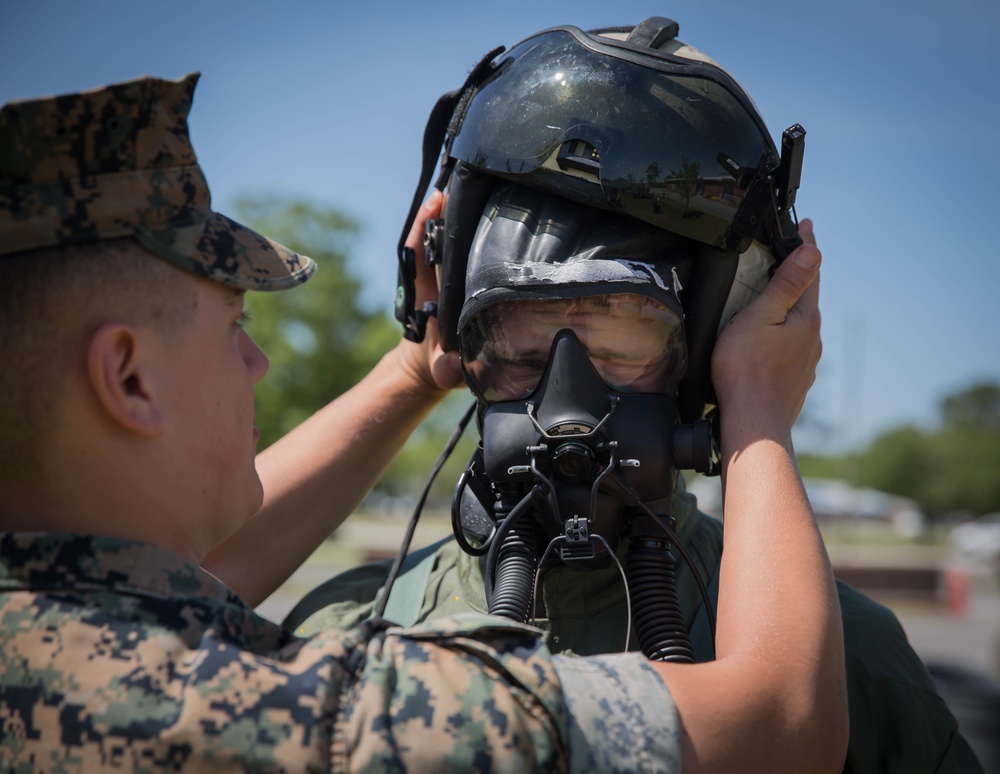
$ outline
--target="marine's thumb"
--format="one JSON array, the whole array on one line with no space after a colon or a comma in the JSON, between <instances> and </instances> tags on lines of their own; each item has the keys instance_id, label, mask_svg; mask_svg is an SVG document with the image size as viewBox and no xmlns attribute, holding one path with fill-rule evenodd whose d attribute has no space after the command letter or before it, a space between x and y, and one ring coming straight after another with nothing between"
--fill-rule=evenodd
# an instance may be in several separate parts
<instances>
[{"instance_id":1,"label":"marine's thumb","mask_svg":"<svg viewBox=\"0 0 1000 774\"><path fill-rule=\"evenodd\" d=\"M773 276L758 299L762 312L779 316L783 319L814 283L819 273L822 257L818 248L812 244L804 244L798 248L784 261L779 265Z\"/></svg>"}]
</instances>

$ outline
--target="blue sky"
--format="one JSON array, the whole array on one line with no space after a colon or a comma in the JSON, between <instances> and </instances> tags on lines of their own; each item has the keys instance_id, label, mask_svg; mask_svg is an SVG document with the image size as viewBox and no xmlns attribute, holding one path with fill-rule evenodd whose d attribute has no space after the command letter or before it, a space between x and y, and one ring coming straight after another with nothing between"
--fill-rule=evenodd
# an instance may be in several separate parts
<instances>
[{"instance_id":1,"label":"blue sky","mask_svg":"<svg viewBox=\"0 0 1000 774\"><path fill-rule=\"evenodd\" d=\"M1000 5L988 0L953 0L947 3L844 0L839 3L716 0L571 2L441 0L435 3L195 2L0 0L0 101L88 88L145 74L174 78L198 69L203 73L191 119L193 143L212 186L215 206L224 213L241 192L300 195L355 215L366 227L353 259L366 278L365 299L389 310L395 283L395 245L418 174L420 140L427 115L438 95L459 85L473 64L494 45L512 45L538 29L565 23L586 28L634 23L659 14L679 20L682 39L708 52L730 70L751 94L775 137L790 123L801 122L808 132L804 175L797 202L798 215L813 217L825 259L823 272L824 356L807 411L830 427L826 434L804 434L799 448L831 449L858 443L900 423L934 424L939 398L982 378L1000 381L999 249L994 241L1000 201L1000 58L994 38L1000 26Z\"/></svg>"}]
</instances>

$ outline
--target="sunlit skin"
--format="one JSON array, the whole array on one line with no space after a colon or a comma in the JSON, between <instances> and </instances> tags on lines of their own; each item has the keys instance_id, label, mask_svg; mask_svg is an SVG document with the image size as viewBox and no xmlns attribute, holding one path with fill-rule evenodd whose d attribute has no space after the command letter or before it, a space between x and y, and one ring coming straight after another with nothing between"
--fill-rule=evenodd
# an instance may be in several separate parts
<instances>
[{"instance_id":1,"label":"sunlit skin","mask_svg":"<svg viewBox=\"0 0 1000 774\"><path fill-rule=\"evenodd\" d=\"M526 396L536 387L544 370L555 334L564 329L573 330L587 351L595 368L609 386L619 391L642 392L662 392L672 384L683 361L683 339L677 316L668 309L649 298L638 294L616 294L573 299L516 301L501 303L485 311L479 322L488 339L479 355L465 366L488 400L509 400Z\"/></svg>"},{"instance_id":2,"label":"sunlit skin","mask_svg":"<svg viewBox=\"0 0 1000 774\"><path fill-rule=\"evenodd\" d=\"M30 478L2 478L5 502L0 524L5 530L80 532L118 537L161 546L197 564L213 548L250 522L263 501L262 479L254 468L259 433L255 427L254 386L268 371L268 360L243 329L243 292L167 267L171 275L163 277L174 303L190 306L190 315L162 319L156 314L145 317L110 303L110 311L85 315L83 325L91 329L74 354L74 366L68 370L56 410L58 419L46 442L47 457Z\"/></svg>"},{"instance_id":3,"label":"sunlit skin","mask_svg":"<svg viewBox=\"0 0 1000 774\"><path fill-rule=\"evenodd\" d=\"M189 489L197 499L194 508L213 521L213 545L230 536L258 510L263 500L263 489L255 468L255 458L259 432L255 426L254 386L267 372L269 364L265 355L241 326L246 319L243 311L244 292L206 281L195 280L198 284L196 321L176 345L165 348L163 380L173 408L171 442L178 450L179 458L188 460Z\"/></svg>"}]
</instances>

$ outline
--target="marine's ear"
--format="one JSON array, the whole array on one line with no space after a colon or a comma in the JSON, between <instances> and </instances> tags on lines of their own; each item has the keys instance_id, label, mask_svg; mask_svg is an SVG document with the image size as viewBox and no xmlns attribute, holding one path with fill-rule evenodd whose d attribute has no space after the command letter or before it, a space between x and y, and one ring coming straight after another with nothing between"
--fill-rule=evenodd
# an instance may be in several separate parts
<instances>
[{"instance_id":1,"label":"marine's ear","mask_svg":"<svg viewBox=\"0 0 1000 774\"><path fill-rule=\"evenodd\" d=\"M110 322L103 325L91 336L87 351L86 372L94 397L110 421L131 432L148 437L156 436L164 429L165 420L154 378L149 341L144 339L134 328L121 323Z\"/></svg>"}]
</instances>

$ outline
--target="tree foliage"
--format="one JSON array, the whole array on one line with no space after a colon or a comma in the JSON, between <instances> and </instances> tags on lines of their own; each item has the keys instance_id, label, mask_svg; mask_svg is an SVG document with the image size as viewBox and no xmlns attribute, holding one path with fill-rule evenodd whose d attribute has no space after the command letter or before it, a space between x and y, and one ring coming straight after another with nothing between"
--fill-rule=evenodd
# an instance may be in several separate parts
<instances>
[{"instance_id":1,"label":"tree foliage","mask_svg":"<svg viewBox=\"0 0 1000 774\"><path fill-rule=\"evenodd\" d=\"M945 514L955 511L966 511L979 514L1000 511L1000 402L1000 385L979 382L944 398L940 404L941 426L930 430L909 426L894 429L878 437L855 458L806 458L801 468L806 475L827 474L841 477L844 470L856 471L856 483L913 500L929 514Z\"/></svg>"},{"instance_id":2,"label":"tree foliage","mask_svg":"<svg viewBox=\"0 0 1000 774\"><path fill-rule=\"evenodd\" d=\"M340 212L300 200L274 197L243 197L236 202L236 212L243 222L296 251L313 258L319 267L312 280L290 291L248 294L246 307L251 319L247 329L268 355L272 367L256 390L257 425L261 430L261 449L280 437L331 400L355 384L399 338L399 329L387 314L365 310L357 302L362 282L349 271L348 253L359 230L358 224Z\"/></svg>"},{"instance_id":3,"label":"tree foliage","mask_svg":"<svg viewBox=\"0 0 1000 774\"><path fill-rule=\"evenodd\" d=\"M463 415L474 401L470 392L463 388L452 393L435 409L414 433L403 449L393 461L379 482L372 504L385 500L390 507L410 509L418 496L434 464ZM452 494L462 472L466 467L478 443L478 436L473 418L447 462L438 474L427 501L427 509L445 510L449 508Z\"/></svg>"},{"instance_id":4,"label":"tree foliage","mask_svg":"<svg viewBox=\"0 0 1000 774\"><path fill-rule=\"evenodd\" d=\"M920 502L926 502L925 484L935 473L934 461L929 453L932 445L928 441L928 434L916 427L905 426L889 432L875 439L861 456L858 467L861 484L889 493L909 497Z\"/></svg>"},{"instance_id":5,"label":"tree foliage","mask_svg":"<svg viewBox=\"0 0 1000 774\"><path fill-rule=\"evenodd\" d=\"M1000 430L1000 385L992 383L980 383L958 393L945 397L941 403L940 410L943 423L950 427L963 427L967 428L977 426L982 429Z\"/></svg>"},{"instance_id":6,"label":"tree foliage","mask_svg":"<svg viewBox=\"0 0 1000 774\"><path fill-rule=\"evenodd\" d=\"M256 387L256 414L263 449L359 381L400 338L400 327L387 313L365 310L357 301L363 281L351 272L348 257L360 228L356 222L336 210L295 199L275 197L245 197L238 200L235 209L242 222L318 262L317 274L301 287L282 292L248 294L246 306L251 318L247 330L266 352L272 365L268 374ZM467 391L456 391L422 423L379 481L372 502L407 509L412 506L432 466L471 399ZM446 507L458 477L475 448L475 430L470 428L438 477L428 507Z\"/></svg>"}]
</instances>

